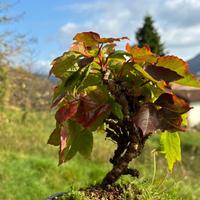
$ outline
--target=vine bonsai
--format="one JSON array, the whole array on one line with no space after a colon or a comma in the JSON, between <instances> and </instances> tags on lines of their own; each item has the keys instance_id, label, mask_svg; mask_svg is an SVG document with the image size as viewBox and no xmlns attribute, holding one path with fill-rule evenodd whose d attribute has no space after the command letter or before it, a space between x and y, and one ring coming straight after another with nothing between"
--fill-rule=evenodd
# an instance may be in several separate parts
<instances>
[{"instance_id":1,"label":"vine bonsai","mask_svg":"<svg viewBox=\"0 0 200 200\"><path fill-rule=\"evenodd\" d=\"M110 160L113 166L112 170L108 172L102 182L102 186L115 183L121 175L129 174L138 178L139 172L135 169L130 169L128 166L130 161L139 156L149 136L157 132L164 132L161 137L162 151L168 161L170 171L175 161L180 159L180 142L178 133L175 131L184 131L186 127L185 118L185 114L190 110L190 106L185 100L174 93L172 86L176 84L200 87L200 83L193 76L189 71L187 63L175 56L158 56L150 51L147 45L141 48L127 44L125 50L115 50L117 41L129 39L125 37L119 38L101 38L99 34L92 32L77 33L73 40L75 40L70 49L61 56L53 60L50 75L54 74L59 80L54 92L52 107L57 107L57 111L55 115L56 123L56 127L49 138L48 143L59 147L59 164L66 162L76 155L78 152L85 157L89 157L92 150L94 132L103 129L106 134L106 138L110 138L116 143L117 147L112 158Z\"/></svg>"}]
</instances>

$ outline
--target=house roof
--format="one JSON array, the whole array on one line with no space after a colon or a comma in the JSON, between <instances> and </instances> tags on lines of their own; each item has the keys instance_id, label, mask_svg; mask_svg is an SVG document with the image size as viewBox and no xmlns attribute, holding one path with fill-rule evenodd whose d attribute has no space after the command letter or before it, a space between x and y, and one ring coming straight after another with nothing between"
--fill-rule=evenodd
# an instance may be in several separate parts
<instances>
[{"instance_id":1,"label":"house roof","mask_svg":"<svg viewBox=\"0 0 200 200\"><path fill-rule=\"evenodd\" d=\"M196 101L200 101L200 88L186 86L178 85L173 85L172 88L175 94L185 99L190 102Z\"/></svg>"}]
</instances>

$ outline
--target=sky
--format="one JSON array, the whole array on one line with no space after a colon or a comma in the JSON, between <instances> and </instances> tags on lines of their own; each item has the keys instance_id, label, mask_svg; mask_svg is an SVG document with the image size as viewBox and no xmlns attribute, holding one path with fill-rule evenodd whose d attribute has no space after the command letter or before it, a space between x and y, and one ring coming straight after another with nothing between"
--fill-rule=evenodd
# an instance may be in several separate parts
<instances>
[{"instance_id":1,"label":"sky","mask_svg":"<svg viewBox=\"0 0 200 200\"><path fill-rule=\"evenodd\" d=\"M169 55L176 55L186 60L191 58L200 53L200 0L81 0L7 0L6 3L14 3L14 7L8 12L12 15L21 15L20 20L5 27L16 32L25 34L29 37L37 38L37 42L34 46L35 53L35 58L34 69L40 72L48 72L50 67L50 63L53 59L69 49L73 37L77 32L88 31L92 31L100 33L103 37L114 37L129 36L131 44L135 44L135 33L139 27L143 25L143 19L145 15L151 15L155 23L154 24L159 33ZM121 44L122 49L125 44Z\"/></svg>"}]
</instances>

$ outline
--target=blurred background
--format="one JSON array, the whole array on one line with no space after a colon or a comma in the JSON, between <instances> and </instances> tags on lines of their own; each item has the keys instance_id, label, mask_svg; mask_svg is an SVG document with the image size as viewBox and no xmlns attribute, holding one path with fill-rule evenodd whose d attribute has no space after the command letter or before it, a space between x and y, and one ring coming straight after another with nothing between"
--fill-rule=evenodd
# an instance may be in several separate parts
<instances>
[{"instance_id":1,"label":"blurred background","mask_svg":"<svg viewBox=\"0 0 200 200\"><path fill-rule=\"evenodd\" d=\"M51 61L69 49L73 37L77 32L90 31L98 32L104 37L116 37L129 36L130 44L142 46L147 43L155 53L162 55L176 55L188 62L192 73L199 79L200 73L200 0L152 0L122 0L92 0L78 1L66 0L55 1L43 0L1 0L0 5L0 200L16 200L20 199L27 200L43 199L54 193L87 186L99 182L111 167L108 161L112 154L115 145L104 139L104 133L95 133L94 149L90 160L85 160L78 154L75 159L59 167L57 166L58 152L56 148L46 144L49 136L55 126L54 111L50 110L52 91L56 81L54 77L47 79ZM141 171L141 177L138 181L127 178L121 181L130 181L137 185L144 193L143 199L199 199L200 193L199 183L200 179L200 89L184 87L175 87L176 93L187 99L193 108L188 115L189 129L187 133L181 133L182 151L182 161L176 164L174 172L170 174L167 168L167 164L163 157L152 152L159 146L159 136L153 136L147 144L141 157L130 163ZM125 43L121 42L119 48L124 48Z\"/></svg>"}]
</instances>

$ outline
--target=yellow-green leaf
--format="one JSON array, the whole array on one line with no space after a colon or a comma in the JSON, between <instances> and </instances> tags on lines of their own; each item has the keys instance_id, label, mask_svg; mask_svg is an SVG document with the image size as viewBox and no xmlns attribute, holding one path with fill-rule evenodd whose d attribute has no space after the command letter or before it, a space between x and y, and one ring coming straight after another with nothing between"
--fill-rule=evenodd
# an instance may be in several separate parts
<instances>
[{"instance_id":1,"label":"yellow-green leaf","mask_svg":"<svg viewBox=\"0 0 200 200\"><path fill-rule=\"evenodd\" d=\"M181 159L181 153L180 138L178 133L171 133L166 131L162 133L160 137L161 151L161 153L165 154L165 158L166 158L168 164L168 168L170 172L172 172L174 165L176 161L180 161Z\"/></svg>"}]
</instances>

